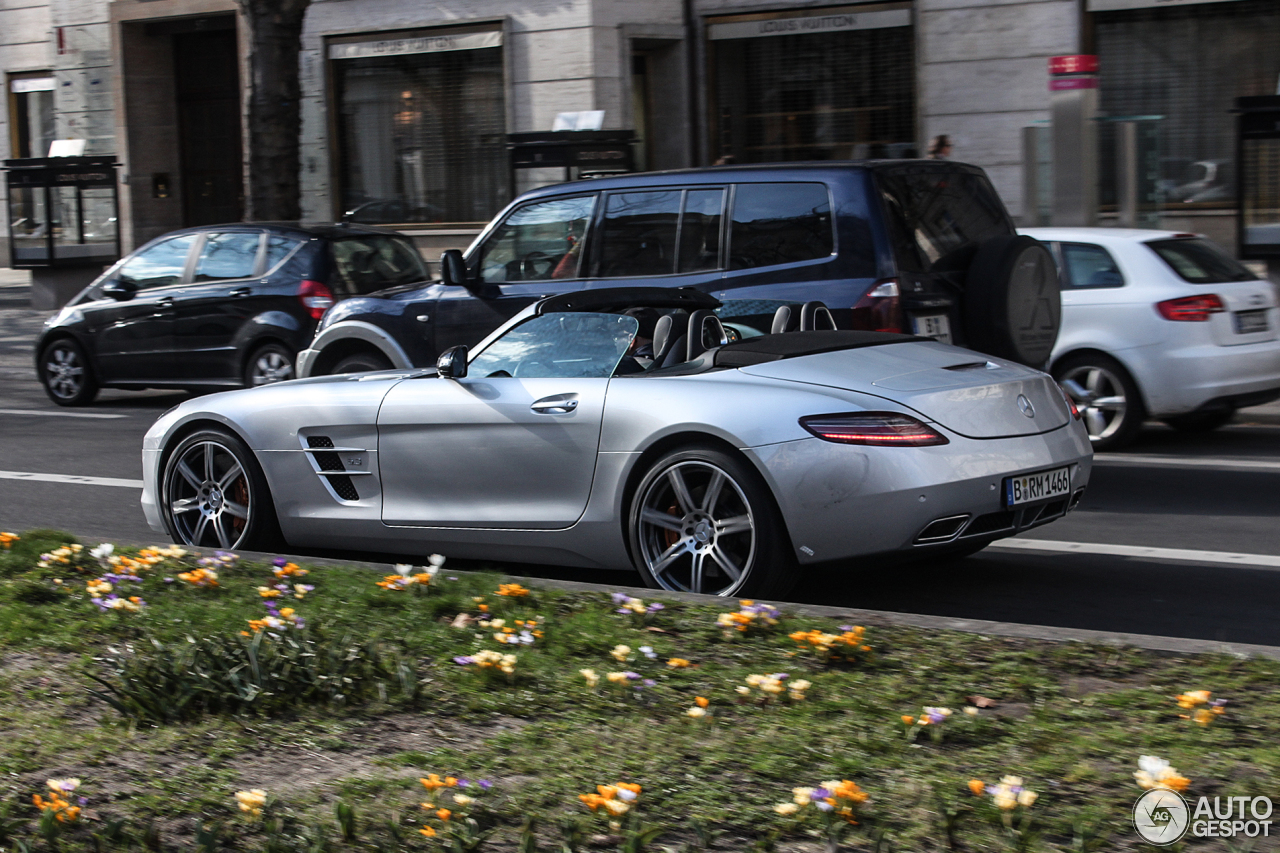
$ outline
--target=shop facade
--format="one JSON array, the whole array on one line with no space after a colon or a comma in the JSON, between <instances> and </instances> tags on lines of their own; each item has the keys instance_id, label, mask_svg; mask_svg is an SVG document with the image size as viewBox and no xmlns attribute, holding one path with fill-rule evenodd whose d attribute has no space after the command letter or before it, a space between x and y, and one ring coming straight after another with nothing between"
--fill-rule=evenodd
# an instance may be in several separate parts
<instances>
[{"instance_id":1,"label":"shop facade","mask_svg":"<svg viewBox=\"0 0 1280 853\"><path fill-rule=\"evenodd\" d=\"M315 0L307 12L300 65L302 92L301 186L304 217L389 224L413 234L428 256L466 244L501 206L524 189L563 179L563 169L512 168L508 134L551 131L559 114L601 110L603 130L633 131L635 165L646 170L726 163L920 156L939 133L951 138L953 158L985 167L1014 216L1024 215L1022 128L1049 122L1049 57L1096 52L1103 115L1158 116L1166 221L1232 242L1234 97L1275 93L1280 70L1280 9L1273 0L893 0L864 3L815 3L808 0L529 0L453 0L425 5L392 0ZM247 44L235 0L34 0L20 8L0 8L0 52L9 104L0 141L9 156L34 156L54 138L82 138L86 155L114 155L121 165L119 227L124 250L175 227L240 217ZM1105 126L1099 151L1103 222L1108 217L1108 145Z\"/></svg>"}]
</instances>

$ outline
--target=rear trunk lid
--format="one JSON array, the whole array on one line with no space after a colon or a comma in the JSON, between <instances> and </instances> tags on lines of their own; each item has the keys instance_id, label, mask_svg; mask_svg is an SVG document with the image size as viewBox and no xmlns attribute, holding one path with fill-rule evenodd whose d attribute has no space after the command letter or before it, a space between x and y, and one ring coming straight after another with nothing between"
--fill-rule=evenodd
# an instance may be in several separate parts
<instances>
[{"instance_id":1,"label":"rear trunk lid","mask_svg":"<svg viewBox=\"0 0 1280 853\"><path fill-rule=\"evenodd\" d=\"M943 344L905 342L900 344L821 353L742 367L743 372L753 375L847 390L878 396L905 405L945 428L969 438L987 439L1039 434L1063 427L1071 420L1064 398L1049 376L1022 366Z\"/></svg>"}]
</instances>

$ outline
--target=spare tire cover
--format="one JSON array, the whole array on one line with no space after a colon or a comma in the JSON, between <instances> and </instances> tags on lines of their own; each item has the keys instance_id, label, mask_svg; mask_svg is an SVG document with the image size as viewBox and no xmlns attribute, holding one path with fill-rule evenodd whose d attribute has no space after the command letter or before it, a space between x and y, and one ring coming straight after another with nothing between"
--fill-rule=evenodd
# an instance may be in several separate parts
<instances>
[{"instance_id":1,"label":"spare tire cover","mask_svg":"<svg viewBox=\"0 0 1280 853\"><path fill-rule=\"evenodd\" d=\"M966 338L969 348L1038 368L1046 365L1057 338L1061 316L1060 285L1055 262L1048 248L1030 236L1010 235L990 239L980 246L967 272L963 310Z\"/></svg>"}]
</instances>

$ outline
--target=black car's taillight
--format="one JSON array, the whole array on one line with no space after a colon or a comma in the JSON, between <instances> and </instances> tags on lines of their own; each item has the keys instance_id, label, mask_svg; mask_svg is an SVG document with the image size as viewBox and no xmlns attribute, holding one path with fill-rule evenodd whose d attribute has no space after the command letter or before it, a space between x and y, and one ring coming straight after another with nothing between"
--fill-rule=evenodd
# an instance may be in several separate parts
<instances>
[{"instance_id":1,"label":"black car's taillight","mask_svg":"<svg viewBox=\"0 0 1280 853\"><path fill-rule=\"evenodd\" d=\"M860 412L809 416L799 419L800 425L818 437L828 441L850 444L885 446L928 446L949 444L948 439L920 420L904 414L885 412Z\"/></svg>"},{"instance_id":2,"label":"black car's taillight","mask_svg":"<svg viewBox=\"0 0 1280 853\"><path fill-rule=\"evenodd\" d=\"M903 332L905 325L899 297L900 293L898 279L884 279L874 283L852 308L852 329L888 332Z\"/></svg>"},{"instance_id":3,"label":"black car's taillight","mask_svg":"<svg viewBox=\"0 0 1280 853\"><path fill-rule=\"evenodd\" d=\"M334 303L332 292L327 286L320 282L312 280L302 280L297 295L299 300L313 319L319 320Z\"/></svg>"}]
</instances>

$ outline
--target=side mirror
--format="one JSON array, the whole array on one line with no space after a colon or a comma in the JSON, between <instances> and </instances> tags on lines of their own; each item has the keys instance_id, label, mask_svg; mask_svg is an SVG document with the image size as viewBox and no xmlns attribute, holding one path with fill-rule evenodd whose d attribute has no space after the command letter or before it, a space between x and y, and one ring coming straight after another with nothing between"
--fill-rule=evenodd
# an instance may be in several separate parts
<instances>
[{"instance_id":1,"label":"side mirror","mask_svg":"<svg viewBox=\"0 0 1280 853\"><path fill-rule=\"evenodd\" d=\"M101 294L106 297L120 301L124 301L132 298L135 295L137 288L128 282L114 279L105 283L101 290Z\"/></svg>"},{"instance_id":2,"label":"side mirror","mask_svg":"<svg viewBox=\"0 0 1280 853\"><path fill-rule=\"evenodd\" d=\"M443 282L447 285L460 286L468 286L466 265L461 252L455 249L443 251L441 258L440 265Z\"/></svg>"},{"instance_id":3,"label":"side mirror","mask_svg":"<svg viewBox=\"0 0 1280 853\"><path fill-rule=\"evenodd\" d=\"M467 377L467 364L468 348L464 345L457 345L446 350L438 357L436 365L440 378L459 379Z\"/></svg>"}]
</instances>

